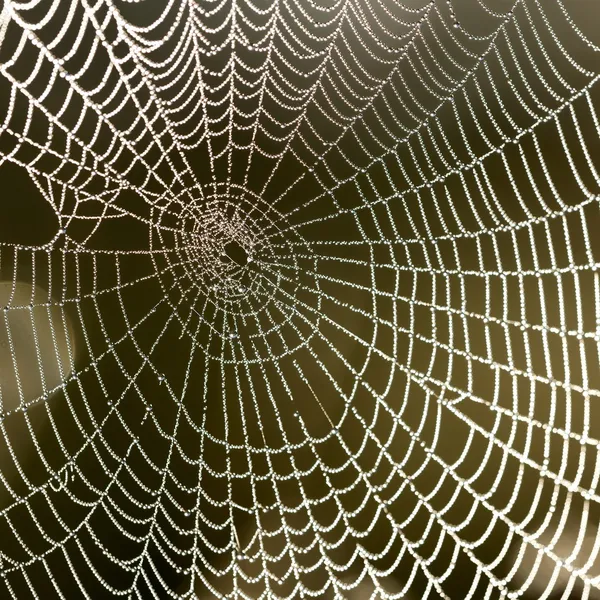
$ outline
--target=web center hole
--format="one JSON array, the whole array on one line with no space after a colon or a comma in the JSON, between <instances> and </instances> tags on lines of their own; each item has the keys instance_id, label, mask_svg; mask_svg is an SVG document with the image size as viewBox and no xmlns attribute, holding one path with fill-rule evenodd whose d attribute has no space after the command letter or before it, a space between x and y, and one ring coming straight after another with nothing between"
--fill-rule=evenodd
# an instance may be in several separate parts
<instances>
[{"instance_id":1,"label":"web center hole","mask_svg":"<svg viewBox=\"0 0 600 600\"><path fill-rule=\"evenodd\" d=\"M248 254L241 244L235 241L233 241L226 244L224 248L225 255L234 262L241 266L245 266L248 262Z\"/></svg>"}]
</instances>

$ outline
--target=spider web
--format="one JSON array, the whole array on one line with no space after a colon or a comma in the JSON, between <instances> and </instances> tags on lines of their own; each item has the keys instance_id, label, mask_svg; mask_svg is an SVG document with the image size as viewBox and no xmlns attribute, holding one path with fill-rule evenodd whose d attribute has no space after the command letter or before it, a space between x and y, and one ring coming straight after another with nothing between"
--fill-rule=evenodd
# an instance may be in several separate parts
<instances>
[{"instance_id":1,"label":"spider web","mask_svg":"<svg viewBox=\"0 0 600 600\"><path fill-rule=\"evenodd\" d=\"M562 0L364 1L173 0L157 2L36 0L5 3L0 21L0 176L3 182L0 270L4 291L2 385L0 525L3 594L8 597L348 597L352 589L384 598L497 598L597 592L599 441L600 290L598 241L600 176L595 163L600 129L595 100L599 49L585 32L589 22ZM25 326L32 328L34 356L26 370L11 340ZM54 360L54 381L42 363Z\"/></svg>"}]
</instances>

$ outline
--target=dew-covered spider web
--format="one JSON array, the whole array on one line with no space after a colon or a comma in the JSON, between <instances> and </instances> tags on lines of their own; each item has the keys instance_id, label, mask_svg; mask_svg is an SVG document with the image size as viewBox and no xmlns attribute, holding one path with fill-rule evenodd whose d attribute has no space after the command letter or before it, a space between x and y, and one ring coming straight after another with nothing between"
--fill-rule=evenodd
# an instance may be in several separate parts
<instances>
[{"instance_id":1,"label":"dew-covered spider web","mask_svg":"<svg viewBox=\"0 0 600 600\"><path fill-rule=\"evenodd\" d=\"M0 594L1 598L500 598L597 597L600 589L600 458L600 224L599 7L582 0L29 0L3 0L0 27Z\"/></svg>"}]
</instances>

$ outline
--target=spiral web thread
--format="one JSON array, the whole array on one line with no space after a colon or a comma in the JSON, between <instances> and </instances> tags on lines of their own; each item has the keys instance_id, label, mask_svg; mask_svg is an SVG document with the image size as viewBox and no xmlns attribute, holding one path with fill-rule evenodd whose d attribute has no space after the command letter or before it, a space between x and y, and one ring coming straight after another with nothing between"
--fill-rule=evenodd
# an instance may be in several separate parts
<instances>
[{"instance_id":1,"label":"spiral web thread","mask_svg":"<svg viewBox=\"0 0 600 600\"><path fill-rule=\"evenodd\" d=\"M26 172L40 211L49 210L52 233L40 243L3 242L0 255L3 279L16 283L25 277L49 295L26 304L8 301L3 317L9 324L11 312L53 308L72 322L78 338L59 386L27 398L1 419L5 446L14 446L13 423L20 419L39 463L34 474L16 449L2 468L2 584L8 597L65 597L347 597L352 589L369 581L382 597L522 597L547 562L546 591L594 593L597 518L600 295L598 234L600 177L595 161L600 127L595 101L599 51L562 0L442 2L241 0L148 2L40 1L4 3L0 40L1 100L0 173ZM30 425L34 408L46 416L45 438ZM562 555L559 541L569 532L574 542ZM528 561L530 571L519 580L518 567ZM23 202L13 194L2 203Z\"/></svg>"}]
</instances>

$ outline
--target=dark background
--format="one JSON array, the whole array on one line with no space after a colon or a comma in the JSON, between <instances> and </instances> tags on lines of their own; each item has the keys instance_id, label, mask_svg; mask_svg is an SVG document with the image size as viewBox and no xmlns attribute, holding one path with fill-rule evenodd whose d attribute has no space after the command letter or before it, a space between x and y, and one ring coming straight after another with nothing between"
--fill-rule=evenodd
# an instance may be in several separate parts
<instances>
[{"instance_id":1,"label":"dark background","mask_svg":"<svg viewBox=\"0 0 600 600\"><path fill-rule=\"evenodd\" d=\"M176 178L155 145L145 157L166 184L168 195L127 149L110 151L93 176L76 172L76 163L96 168L91 157L73 148L74 164L61 166L51 193L61 200L60 181L69 181L59 212L71 217L62 224L21 163L31 163L48 136L48 118L35 109L22 147L1 165L0 272L4 280L35 281L63 303L78 335L77 377L47 403L4 419L2 473L26 503L1 492L0 548L4 558L3 595L17 597L79 597L82 585L92 599L115 596L99 579L119 590L127 589L144 544L126 537L120 527L139 537L159 528L162 535L150 542L134 593L141 598L165 597L185 580L191 557L179 555L173 548L191 548L194 522L204 535L203 558L221 568L232 560L230 516L243 537L256 526L257 517L278 523L274 486L285 506L299 506L299 486L285 476L315 464L315 451L325 467L301 478L307 496L322 500L333 486L345 510L354 511L368 492L357 465L373 486L384 482L393 469L373 439L364 439L378 407L373 394L386 394L371 430L385 444L394 424L385 404L448 466L467 450L452 479L406 431L397 429L388 447L391 460L404 465L379 495L386 500L402 489L388 509L400 523L416 508L419 496L436 492L401 531L409 541L424 540L419 554L429 558L440 540L439 522L424 536L432 511L442 511L456 492L457 497L442 517L448 524L462 524L474 505L473 493L487 494L486 503L531 531L541 524L556 488L559 518L570 492L547 477L534 511L530 513L544 455L544 435L473 397L547 424L553 397L555 427L581 433L585 402L591 406L590 438L599 438L597 341L567 338L568 369L558 334L547 336L554 378L594 392L553 392L548 384L494 370L485 362L465 359L463 351L509 366L509 347L515 368L547 377L541 335L481 321L486 312L485 272L517 272L516 247L523 270L550 267L552 247L559 266L595 264L599 255L597 199L563 219L543 219L513 235L510 224L528 219L502 163L505 158L526 206L533 216L545 217L522 166L521 151L527 156L547 208L560 209L541 168L545 164L565 205L576 206L585 201L553 119L537 126L534 133L544 157L540 161L530 134L485 158L483 166L497 197L493 208L478 191L472 168L464 176L446 172L470 161L466 138L475 157L488 151L474 117L497 148L502 142L492 116L509 139L516 135L506 115L525 128L536 120L523 106L542 118L545 111L530 98L532 89L550 110L561 104L541 86L513 27L508 36L531 90L523 84L503 38L495 44L511 77L505 77L497 54L490 52L475 78L465 85L475 114L458 91L454 107L429 95L407 65L404 82L425 109L413 107L416 122L396 100L393 116L408 129L435 110L429 128L442 149L441 128L454 152L438 152L428 137L401 144L395 154L385 153L370 132L392 145L371 111L364 114L362 124L346 135L312 104L291 151L273 172L276 161L259 155L241 149L210 160L230 143L227 132L173 157ZM258 283L249 296L231 301L210 291L213 236L216 254L230 234L205 233L217 204L230 216L240 209L256 232L256 259L242 277ZM590 267L579 276L579 297L571 275L562 275L563 301L554 275L543 275L548 325L559 327L561 303L568 329L576 330L580 297L585 333L597 330L593 272ZM490 277L489 317L516 323L542 324L537 278ZM498 24L464 0L451 13L444 3L423 36L433 44L432 30L463 68L473 68L487 41L460 38L473 56L455 46L442 24L457 19L466 34L488 35ZM518 544L502 520L491 524L492 511L481 503L458 537L469 542L485 536L472 555L500 577L512 566L501 550ZM474 589L475 562L461 551L442 587L450 598L484 597L489 581L485 574ZM551 434L548 469L572 482L579 471L581 443ZM547 33L533 2L526 4L553 63L576 90L590 81L566 61ZM598 184L585 161L568 108L557 116L589 193L598 194ZM29 117L26 96L18 93L0 149L11 153ZM537 65L565 101L573 95L555 78L529 30L523 7L515 12ZM599 150L597 133L583 95L571 103L591 157ZM560 40L584 68L598 71L598 57L562 24ZM368 551L381 552L391 533L382 514L366 538L346 542L348 554L359 540ZM41 487L75 454L76 476L67 488L77 499ZM152 23L160 3L148 2L117 5L124 18L139 25ZM576 24L598 44L592 2L568 5ZM207 83L215 87L224 74L230 47L205 60ZM29 44L9 72L21 82L31 73L39 50ZM447 538L429 569L437 577L446 572L456 544ZM122 132L135 122L140 109L129 101L110 122ZM105 69L102 52L77 83L92 90ZM37 35L48 44L66 20L66 4ZM579 488L592 487L597 451L588 446ZM350 524L363 532L374 517L376 504L372 497ZM331 501L318 501L312 514L322 523L330 523L339 510ZM20 42L20 28L12 22L0 55L4 63ZM86 58L94 37L89 35L65 68L74 74ZM81 16L79 7L72 30L52 53L63 57L73 45ZM584 503L578 491L567 509L569 522L578 529ZM34 96L42 94L52 69L47 64L27 87ZM43 104L56 113L66 94L62 79ZM534 462L527 464L473 431L475 426ZM61 119L67 128L75 127L80 107L75 97ZM408 554L394 570L402 583L410 576L415 561ZM115 135L104 128L92 145L99 154L107 150ZM375 202L394 193L380 162L371 165L369 155L381 156L399 196L395 201ZM81 140L92 140L98 120L92 116L77 129ZM376 78L386 70L362 55L356 40L352 50ZM478 249L473 237L456 235L478 230L477 213L487 230ZM384 569L401 551L399 540L375 565ZM60 160L46 153L35 167L48 174ZM49 9L47 2L21 15L34 24ZM51 469L31 451L31 425ZM421 598L428 581L420 570L410 588ZM288 324L265 338L269 315ZM285 109L266 99L264 111L289 119ZM67 137L55 129L52 148L63 154ZM8 114L10 86L1 81L2 114ZM263 135L256 143L274 153L282 147ZM543 4L554 24L562 22L554 3ZM235 128L234 142L247 145L251 133ZM257 320L247 316L263 302L271 308ZM365 347L330 323L338 323L367 342ZM327 300L318 306L316 288L351 308ZM310 388L340 431L337 439ZM259 59L237 45L236 51L249 65ZM292 312L290 297L303 304L305 319ZM288 186L314 163L314 170L289 192ZM342 521L325 537L336 540L347 526ZM169 44L150 55L155 61L169 55ZM310 343L285 356L285 345L296 346L310 337ZM350 398L347 411L332 378ZM448 317L448 308L469 313L468 318ZM352 308L382 319L375 335L374 322ZM283 432L299 449L286 453ZM459 483L473 476L486 463L468 490ZM338 109L352 115L359 109L340 102ZM403 135L391 116L385 117L395 135ZM286 77L297 86L305 79L287 71ZM309 72L316 65L300 60L297 69ZM343 444L359 454L353 466ZM47 422L51 411L62 443ZM134 144L138 151L152 141L143 137ZM491 357L483 334L488 329L493 351ZM396 358L396 367L371 349ZM331 348L340 352L356 373L350 371ZM218 12L205 23L220 23L224 16ZM147 95L143 85L136 96L143 105ZM8 459L8 445L15 447L17 461ZM439 241L447 224L451 241ZM199 461L202 466L201 498L198 493ZM597 503L587 507L597 521ZM305 523L304 509L292 518ZM136 140L138 125L125 136ZM278 305L291 312L286 322ZM263 448L273 449L269 465ZM462 400L454 389L469 391Z\"/></svg>"}]
</instances>

